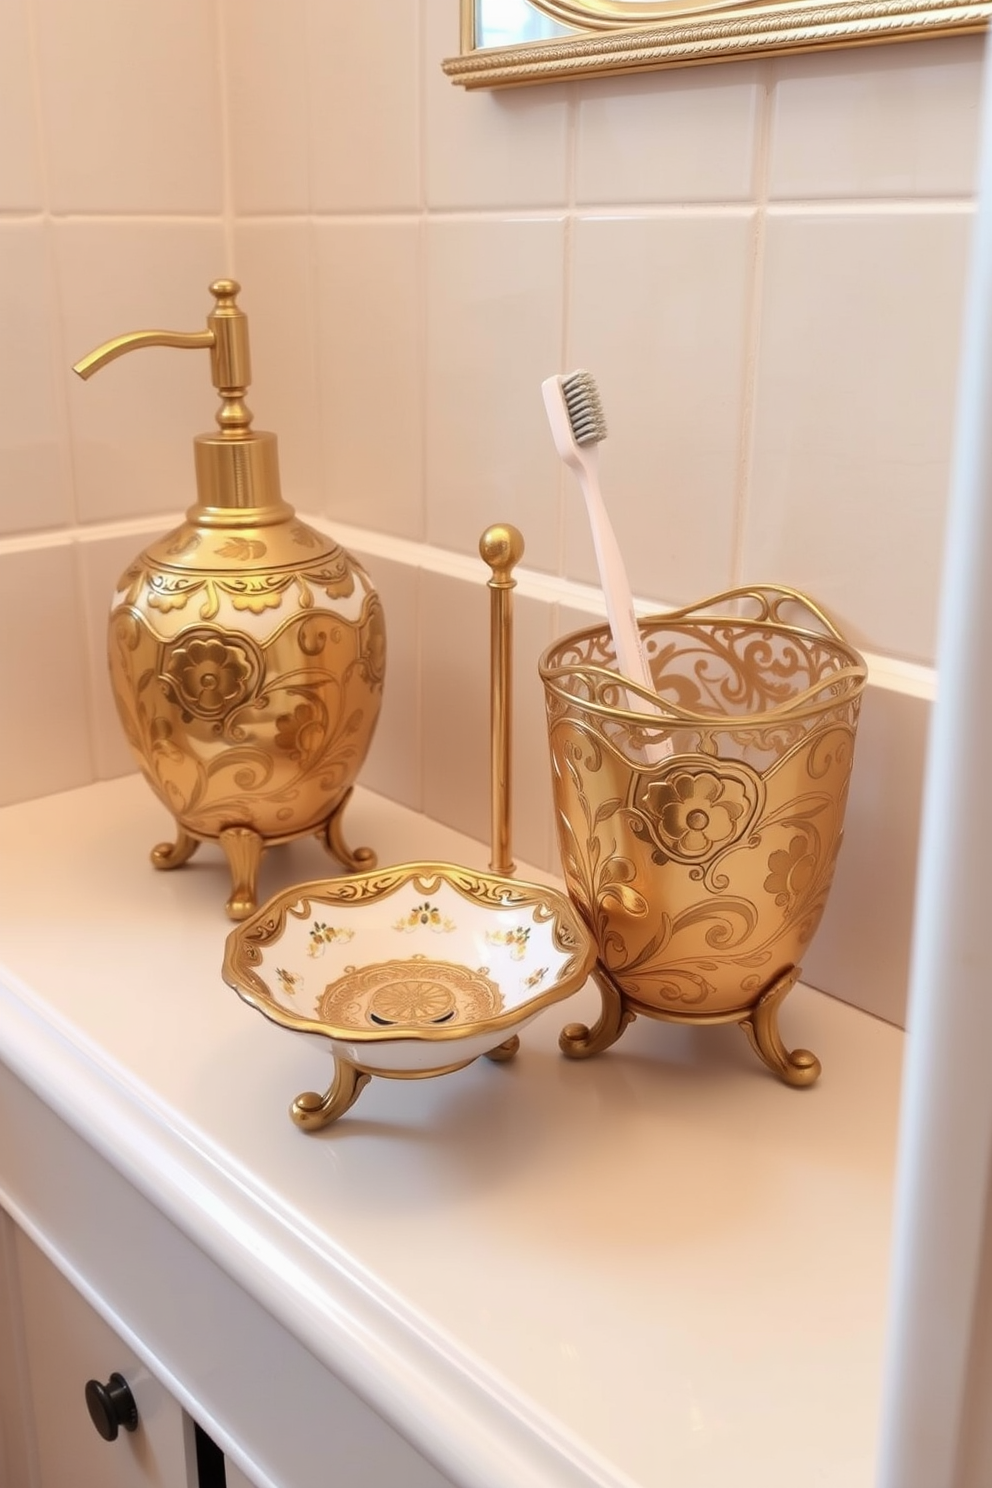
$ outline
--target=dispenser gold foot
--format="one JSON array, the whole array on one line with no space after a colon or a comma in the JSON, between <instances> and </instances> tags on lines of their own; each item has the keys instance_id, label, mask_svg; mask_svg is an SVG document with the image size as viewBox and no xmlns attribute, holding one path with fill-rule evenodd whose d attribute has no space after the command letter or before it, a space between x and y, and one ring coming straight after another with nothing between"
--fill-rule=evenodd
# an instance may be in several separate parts
<instances>
[{"instance_id":1,"label":"dispenser gold foot","mask_svg":"<svg viewBox=\"0 0 992 1488\"><path fill-rule=\"evenodd\" d=\"M810 1086L818 1079L822 1068L820 1061L813 1053L805 1049L786 1050L778 1026L778 1009L798 979L801 968L793 966L776 979L762 994L741 1025L754 1051L765 1064L787 1084L798 1087Z\"/></svg>"},{"instance_id":2,"label":"dispenser gold foot","mask_svg":"<svg viewBox=\"0 0 992 1488\"><path fill-rule=\"evenodd\" d=\"M151 850L150 859L155 868L164 871L171 870L182 866L194 855L201 842L179 826L175 843L161 842Z\"/></svg>"},{"instance_id":3,"label":"dispenser gold foot","mask_svg":"<svg viewBox=\"0 0 992 1488\"><path fill-rule=\"evenodd\" d=\"M219 840L231 873L232 883L232 892L225 906L228 917L235 921L243 920L255 910L257 902L256 891L258 871L264 848L263 838L249 827L232 827L221 831Z\"/></svg>"},{"instance_id":4,"label":"dispenser gold foot","mask_svg":"<svg viewBox=\"0 0 992 1488\"><path fill-rule=\"evenodd\" d=\"M622 994L598 961L592 973L602 996L602 1010L599 1018L592 1028L580 1023L567 1024L559 1036L559 1046L563 1054L573 1059L586 1058L601 1052L617 1041L627 1026L636 1016L635 1012L624 1004Z\"/></svg>"},{"instance_id":5,"label":"dispenser gold foot","mask_svg":"<svg viewBox=\"0 0 992 1488\"><path fill-rule=\"evenodd\" d=\"M359 847L353 850L348 847L342 834L341 819L344 811L353 793L353 788L349 788L318 834L328 852L334 857L348 870L354 872L374 869L377 862L377 855L370 847Z\"/></svg>"},{"instance_id":6,"label":"dispenser gold foot","mask_svg":"<svg viewBox=\"0 0 992 1488\"><path fill-rule=\"evenodd\" d=\"M487 1052L485 1057L494 1062L506 1062L512 1059L518 1051L520 1046L520 1040L518 1035L512 1035L509 1039Z\"/></svg>"},{"instance_id":7,"label":"dispenser gold foot","mask_svg":"<svg viewBox=\"0 0 992 1488\"><path fill-rule=\"evenodd\" d=\"M350 1108L371 1079L369 1074L346 1062L335 1059L335 1078L323 1096L313 1092L305 1092L296 1097L290 1108L291 1119L301 1128L308 1131L317 1130L333 1122Z\"/></svg>"}]
</instances>

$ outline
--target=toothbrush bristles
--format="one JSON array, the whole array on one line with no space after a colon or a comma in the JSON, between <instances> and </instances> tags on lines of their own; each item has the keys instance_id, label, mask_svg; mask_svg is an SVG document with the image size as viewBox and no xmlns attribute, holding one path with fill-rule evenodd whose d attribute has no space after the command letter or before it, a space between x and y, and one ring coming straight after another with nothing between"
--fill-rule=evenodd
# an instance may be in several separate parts
<instances>
[{"instance_id":1,"label":"toothbrush bristles","mask_svg":"<svg viewBox=\"0 0 992 1488\"><path fill-rule=\"evenodd\" d=\"M561 378L561 386L566 408L576 443L580 446L601 441L606 437L607 427L596 382L592 374L584 370L577 370Z\"/></svg>"}]
</instances>

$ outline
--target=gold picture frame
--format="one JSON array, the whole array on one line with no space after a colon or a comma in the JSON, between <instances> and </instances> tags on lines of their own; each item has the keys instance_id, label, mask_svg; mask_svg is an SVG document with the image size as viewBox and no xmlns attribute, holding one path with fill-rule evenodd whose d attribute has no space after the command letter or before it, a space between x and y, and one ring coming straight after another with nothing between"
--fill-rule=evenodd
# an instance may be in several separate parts
<instances>
[{"instance_id":1,"label":"gold picture frame","mask_svg":"<svg viewBox=\"0 0 992 1488\"><path fill-rule=\"evenodd\" d=\"M461 55L443 61L443 70L454 82L468 88L493 88L703 64L728 60L983 31L992 13L992 0L774 0L771 4L746 0L544 0L527 0L535 12L562 35L508 45L480 44L480 0L461 0Z\"/></svg>"}]
</instances>

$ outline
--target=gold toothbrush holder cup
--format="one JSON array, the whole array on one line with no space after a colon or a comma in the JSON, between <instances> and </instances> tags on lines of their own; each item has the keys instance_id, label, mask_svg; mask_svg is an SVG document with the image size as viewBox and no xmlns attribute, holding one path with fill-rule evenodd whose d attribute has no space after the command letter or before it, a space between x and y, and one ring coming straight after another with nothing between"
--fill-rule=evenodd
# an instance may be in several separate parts
<instances>
[{"instance_id":1,"label":"gold toothbrush holder cup","mask_svg":"<svg viewBox=\"0 0 992 1488\"><path fill-rule=\"evenodd\" d=\"M561 1032L561 1051L573 1058L590 1057L614 1043L636 1015L690 1024L740 1023L757 1055L788 1085L814 1084L822 1068L814 1053L786 1049L778 1030L778 1008L800 976L801 960L823 914L839 850L866 665L814 603L793 589L758 586L728 591L698 605L639 622L656 694L618 677L608 626L593 627L558 639L542 657L559 847L568 892L595 938L602 1014L593 1028L571 1023Z\"/></svg>"}]
</instances>

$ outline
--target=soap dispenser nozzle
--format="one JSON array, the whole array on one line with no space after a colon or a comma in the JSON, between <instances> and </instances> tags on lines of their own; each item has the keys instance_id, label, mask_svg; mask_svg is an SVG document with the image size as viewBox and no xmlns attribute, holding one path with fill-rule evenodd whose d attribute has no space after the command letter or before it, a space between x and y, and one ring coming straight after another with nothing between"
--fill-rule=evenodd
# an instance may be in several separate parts
<instances>
[{"instance_id":1,"label":"soap dispenser nozzle","mask_svg":"<svg viewBox=\"0 0 992 1488\"><path fill-rule=\"evenodd\" d=\"M229 521L232 508L259 523L283 520L290 509L281 499L275 434L251 430L253 415L244 399L252 376L247 317L236 302L241 286L232 279L218 279L209 286L216 303L207 318L207 330L192 332L149 330L127 333L108 341L75 363L72 369L84 380L124 353L148 346L210 350L212 381L222 400L215 416L220 433L199 435L194 440L198 501L195 511L198 522ZM212 519L211 513L226 514Z\"/></svg>"}]
</instances>

